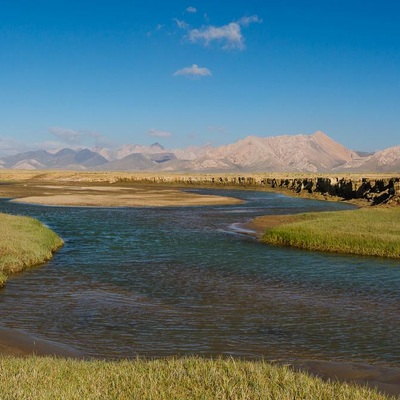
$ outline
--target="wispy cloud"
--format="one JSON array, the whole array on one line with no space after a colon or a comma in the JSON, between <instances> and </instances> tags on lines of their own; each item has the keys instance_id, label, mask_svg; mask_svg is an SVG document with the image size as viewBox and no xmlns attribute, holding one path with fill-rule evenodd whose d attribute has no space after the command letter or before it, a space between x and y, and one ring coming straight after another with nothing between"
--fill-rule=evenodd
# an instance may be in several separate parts
<instances>
[{"instance_id":1,"label":"wispy cloud","mask_svg":"<svg viewBox=\"0 0 400 400\"><path fill-rule=\"evenodd\" d=\"M148 135L152 137L163 138L167 138L172 136L172 134L170 132L158 130L153 128L148 131Z\"/></svg>"},{"instance_id":2,"label":"wispy cloud","mask_svg":"<svg viewBox=\"0 0 400 400\"><path fill-rule=\"evenodd\" d=\"M65 146L65 142L61 141L48 141L32 143L20 142L20 141L5 137L0 137L0 156L5 156L12 155L23 152L37 150L45 150L47 151L53 149L59 149ZM73 147L79 147L77 146L70 146Z\"/></svg>"},{"instance_id":3,"label":"wispy cloud","mask_svg":"<svg viewBox=\"0 0 400 400\"><path fill-rule=\"evenodd\" d=\"M212 42L215 41L223 43L223 49L238 49L242 50L244 47L244 40L241 31L240 25L236 23L231 23L220 27L210 26L206 27L202 29L194 29L189 32L189 40L193 43L202 43L207 46Z\"/></svg>"},{"instance_id":4,"label":"wispy cloud","mask_svg":"<svg viewBox=\"0 0 400 400\"><path fill-rule=\"evenodd\" d=\"M242 26L246 27L250 25L252 23L261 23L264 21L257 16L258 15L254 15L252 16L245 16L238 20L237 23Z\"/></svg>"},{"instance_id":5,"label":"wispy cloud","mask_svg":"<svg viewBox=\"0 0 400 400\"><path fill-rule=\"evenodd\" d=\"M101 134L96 132L85 132L77 130L58 127L50 127L49 132L57 139L42 141L40 142L28 143L2 136L0 136L0 156L11 155L32 150L44 150L52 152L52 151L60 149L67 146L74 149L85 147L89 147L93 145L100 146L105 146L109 147L113 145L111 141L110 141Z\"/></svg>"},{"instance_id":6,"label":"wispy cloud","mask_svg":"<svg viewBox=\"0 0 400 400\"><path fill-rule=\"evenodd\" d=\"M177 76L184 76L201 77L210 76L212 75L211 71L207 68L203 67L200 67L196 64L194 64L190 67L186 67L178 70L172 75Z\"/></svg>"},{"instance_id":7,"label":"wispy cloud","mask_svg":"<svg viewBox=\"0 0 400 400\"><path fill-rule=\"evenodd\" d=\"M186 12L191 13L196 13L197 11L197 9L195 7L191 6L190 6L186 8Z\"/></svg>"},{"instance_id":8,"label":"wispy cloud","mask_svg":"<svg viewBox=\"0 0 400 400\"><path fill-rule=\"evenodd\" d=\"M147 36L149 37L153 35L155 33L161 31L164 27L164 25L162 24L157 24L155 28L152 30L147 32Z\"/></svg>"},{"instance_id":9,"label":"wispy cloud","mask_svg":"<svg viewBox=\"0 0 400 400\"><path fill-rule=\"evenodd\" d=\"M51 134L60 139L64 142L72 144L78 144L82 141L83 133L77 130L65 128L57 127L50 127L49 130Z\"/></svg>"},{"instance_id":10,"label":"wispy cloud","mask_svg":"<svg viewBox=\"0 0 400 400\"><path fill-rule=\"evenodd\" d=\"M174 20L177 26L181 29L187 29L189 26L185 21L177 19L177 18L172 19Z\"/></svg>"},{"instance_id":11,"label":"wispy cloud","mask_svg":"<svg viewBox=\"0 0 400 400\"><path fill-rule=\"evenodd\" d=\"M241 28L249 26L252 23L260 23L263 21L256 15L251 16L246 16L237 21L219 27L210 25L211 26L206 26L200 29L193 29L188 32L188 39L193 43L198 43L203 44L206 46L213 42L217 42L222 44L222 48L226 50L236 49L241 50L245 49L244 39Z\"/></svg>"},{"instance_id":12,"label":"wispy cloud","mask_svg":"<svg viewBox=\"0 0 400 400\"><path fill-rule=\"evenodd\" d=\"M56 127L50 127L49 129L50 133L59 139L63 142L70 145L79 145L84 144L87 142L91 142L97 145L110 145L109 141L101 134L97 132L87 132L68 128Z\"/></svg>"},{"instance_id":13,"label":"wispy cloud","mask_svg":"<svg viewBox=\"0 0 400 400\"><path fill-rule=\"evenodd\" d=\"M8 137L1 137L0 135L0 155L9 155L28 150L28 146L26 144Z\"/></svg>"}]
</instances>

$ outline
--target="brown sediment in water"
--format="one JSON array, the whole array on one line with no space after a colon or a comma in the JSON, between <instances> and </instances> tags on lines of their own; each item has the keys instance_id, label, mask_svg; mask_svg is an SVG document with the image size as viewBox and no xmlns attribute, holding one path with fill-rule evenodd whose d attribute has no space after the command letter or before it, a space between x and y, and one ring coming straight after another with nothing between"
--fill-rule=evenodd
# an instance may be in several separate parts
<instances>
[{"instance_id":1,"label":"brown sediment in water","mask_svg":"<svg viewBox=\"0 0 400 400\"><path fill-rule=\"evenodd\" d=\"M49 356L70 357L77 358L82 357L82 354L78 351L61 344L36 338L22 331L16 329L0 328L0 356L9 356L24 357L33 355L42 356Z\"/></svg>"},{"instance_id":2,"label":"brown sediment in water","mask_svg":"<svg viewBox=\"0 0 400 400\"><path fill-rule=\"evenodd\" d=\"M292 363L293 369L302 371L318 377L324 380L344 382L375 388L379 391L387 395L400 397L400 368L382 366L353 362L337 362L318 360L306 360Z\"/></svg>"},{"instance_id":3,"label":"brown sediment in water","mask_svg":"<svg viewBox=\"0 0 400 400\"><path fill-rule=\"evenodd\" d=\"M246 223L242 225L243 228L253 233L254 236L259 239L265 234L266 230L280 225L289 222L295 222L295 217L292 215L269 215L257 217Z\"/></svg>"}]
</instances>

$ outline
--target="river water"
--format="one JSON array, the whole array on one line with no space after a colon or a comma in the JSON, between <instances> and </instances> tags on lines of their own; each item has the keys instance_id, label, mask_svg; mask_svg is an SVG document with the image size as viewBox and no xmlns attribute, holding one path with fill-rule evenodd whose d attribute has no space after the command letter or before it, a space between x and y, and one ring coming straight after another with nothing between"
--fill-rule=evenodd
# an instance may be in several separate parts
<instances>
[{"instance_id":1,"label":"river water","mask_svg":"<svg viewBox=\"0 0 400 400\"><path fill-rule=\"evenodd\" d=\"M144 356L152 357L189 354L204 355L231 355L241 357L291 360L300 358L363 362L390 365L400 364L400 262L395 260L330 254L263 245L250 236L235 232L235 224L246 222L259 215L350 209L351 205L287 197L275 193L244 191L202 191L206 193L228 195L246 200L245 204L229 206L106 209L33 206L0 201L0 211L38 218L57 232L65 240L65 245L48 264L12 277L0 294L0 325L9 328L17 328L43 339L59 342L79 350L87 357L121 358Z\"/></svg>"}]
</instances>

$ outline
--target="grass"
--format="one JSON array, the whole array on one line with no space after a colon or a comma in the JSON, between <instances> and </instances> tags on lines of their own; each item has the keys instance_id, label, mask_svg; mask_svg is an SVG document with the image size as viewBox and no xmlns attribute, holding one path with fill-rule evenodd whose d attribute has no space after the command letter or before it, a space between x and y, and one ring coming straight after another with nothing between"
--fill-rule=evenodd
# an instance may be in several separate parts
<instances>
[{"instance_id":1,"label":"grass","mask_svg":"<svg viewBox=\"0 0 400 400\"><path fill-rule=\"evenodd\" d=\"M378 208L374 207L348 211L310 213L294 215L285 219L286 222L267 230L261 240L266 243L292 246L304 249L372 256L400 258L400 208Z\"/></svg>"},{"instance_id":2,"label":"grass","mask_svg":"<svg viewBox=\"0 0 400 400\"><path fill-rule=\"evenodd\" d=\"M14 216L0 213L0 287L4 285L9 274L21 271L31 266L41 264L47 261L51 258L54 251L63 245L63 241L51 230L35 219L27 217Z\"/></svg>"},{"instance_id":3,"label":"grass","mask_svg":"<svg viewBox=\"0 0 400 400\"><path fill-rule=\"evenodd\" d=\"M258 399L297 400L301 399L338 400L389 399L373 390L336 382L326 382L303 373L295 373L288 367L276 366L263 361L243 361L231 359L217 359L213 360L194 357L176 359L117 361L84 361L68 359L43 358L31 357L25 359L5 357L0 359L0 399L7 399L121 399L152 399L156 400L185 399L218 399L245 400Z\"/></svg>"}]
</instances>

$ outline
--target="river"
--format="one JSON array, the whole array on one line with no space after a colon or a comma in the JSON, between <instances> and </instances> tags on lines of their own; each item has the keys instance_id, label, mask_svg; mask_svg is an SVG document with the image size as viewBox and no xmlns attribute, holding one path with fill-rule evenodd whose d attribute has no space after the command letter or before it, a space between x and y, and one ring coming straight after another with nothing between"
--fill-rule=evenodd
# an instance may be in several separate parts
<instances>
[{"instance_id":1,"label":"river","mask_svg":"<svg viewBox=\"0 0 400 400\"><path fill-rule=\"evenodd\" d=\"M16 328L43 339L58 342L79 350L86 356L105 358L155 357L174 355L231 355L240 357L288 360L297 359L319 359L339 361L354 361L387 365L398 365L400 361L400 342L397 337L400 330L400 262L395 260L321 253L260 244L252 236L241 234L236 225L260 215L350 209L352 205L289 197L269 192L204 190L200 192L233 196L245 200L245 204L229 206L150 208L77 208L24 205L0 200L0 212L33 216L56 231L65 240L65 246L45 265L11 277L5 288L0 291L0 325L7 328Z\"/></svg>"}]
</instances>

